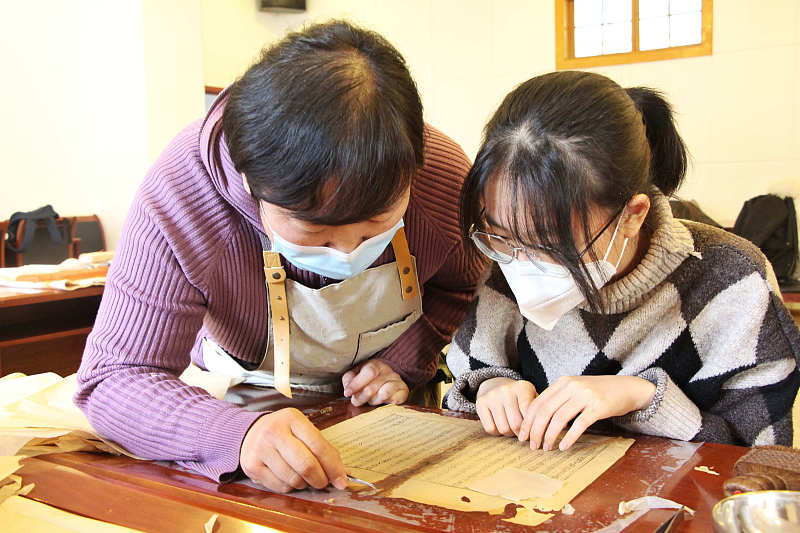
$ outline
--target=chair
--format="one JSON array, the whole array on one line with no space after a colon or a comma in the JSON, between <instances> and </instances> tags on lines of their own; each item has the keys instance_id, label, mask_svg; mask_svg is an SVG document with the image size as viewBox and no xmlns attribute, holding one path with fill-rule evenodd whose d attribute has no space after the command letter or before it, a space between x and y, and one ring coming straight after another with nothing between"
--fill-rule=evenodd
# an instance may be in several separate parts
<instances>
[{"instance_id":1,"label":"chair","mask_svg":"<svg viewBox=\"0 0 800 533\"><path fill-rule=\"evenodd\" d=\"M61 237L62 242L58 243L53 242L46 221L37 221L32 240L24 252L15 252L9 249L5 250L7 266L22 266L28 264L57 264L70 257L75 257L76 248L72 238L71 221L67 218L57 218L55 222L57 231ZM15 242L10 243L16 248L20 248L28 221L22 219L18 227ZM6 235L8 223L4 222L6 226L2 232ZM6 248L4 239L4 249Z\"/></svg>"},{"instance_id":2,"label":"chair","mask_svg":"<svg viewBox=\"0 0 800 533\"><path fill-rule=\"evenodd\" d=\"M74 257L78 257L78 254L106 250L106 244L104 232L99 218L96 214L89 216L79 216L71 218L71 239L75 245Z\"/></svg>"}]
</instances>

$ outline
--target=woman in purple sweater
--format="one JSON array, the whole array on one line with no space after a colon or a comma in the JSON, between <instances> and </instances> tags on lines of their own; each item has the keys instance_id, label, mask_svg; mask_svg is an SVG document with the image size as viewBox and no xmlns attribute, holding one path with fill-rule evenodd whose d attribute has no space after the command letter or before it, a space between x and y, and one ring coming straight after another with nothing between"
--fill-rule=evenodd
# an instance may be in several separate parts
<instances>
[{"instance_id":1,"label":"woman in purple sweater","mask_svg":"<svg viewBox=\"0 0 800 533\"><path fill-rule=\"evenodd\" d=\"M289 393L289 386L342 393L356 404L404 403L410 390L427 382L435 371L438 354L464 316L484 262L459 236L457 202L469 162L458 145L423 122L419 95L400 54L379 35L335 21L292 34L274 46L217 100L205 120L188 126L171 143L148 174L136 195L123 231L94 329L88 340L79 374L80 387L75 399L98 431L140 456L176 461L215 479L226 479L237 471L276 491L346 484L340 456L299 411L250 412L218 400L177 378L189 363Z\"/></svg>"}]
</instances>

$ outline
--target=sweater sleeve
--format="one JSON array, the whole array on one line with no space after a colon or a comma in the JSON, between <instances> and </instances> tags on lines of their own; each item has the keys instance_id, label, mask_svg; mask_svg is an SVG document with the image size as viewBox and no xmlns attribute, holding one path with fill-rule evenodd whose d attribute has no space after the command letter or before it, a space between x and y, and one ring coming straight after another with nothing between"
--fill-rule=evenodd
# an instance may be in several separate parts
<instances>
[{"instance_id":1,"label":"sweater sleeve","mask_svg":"<svg viewBox=\"0 0 800 533\"><path fill-rule=\"evenodd\" d=\"M495 377L505 377L513 379L523 379L518 370L516 342L523 326L523 319L499 269L494 265L487 281L480 286L470 307L464 322L455 334L447 354L447 364L455 380L445 399L445 404L450 409L462 411L475 412L475 395L482 382Z\"/></svg>"},{"instance_id":2,"label":"sweater sleeve","mask_svg":"<svg viewBox=\"0 0 800 533\"><path fill-rule=\"evenodd\" d=\"M172 245L160 229L156 216L147 210L140 190L128 216L109 276L94 328L89 336L78 375L79 388L74 400L100 434L117 442L136 455L159 460L173 460L218 481L238 468L241 442L250 426L262 413L248 412L212 397L200 388L187 386L177 378L190 361L190 350L206 312L204 293L188 280L172 249Z\"/></svg>"},{"instance_id":3,"label":"sweater sleeve","mask_svg":"<svg viewBox=\"0 0 800 533\"><path fill-rule=\"evenodd\" d=\"M652 382L657 388L652 402L647 408L635 411L624 416L615 418L615 423L628 430L640 433L682 440L692 440L698 433L702 425L702 414L698 408L671 379L663 369L656 367L650 367L637 376Z\"/></svg>"},{"instance_id":4,"label":"sweater sleeve","mask_svg":"<svg viewBox=\"0 0 800 533\"><path fill-rule=\"evenodd\" d=\"M619 425L637 432L686 440L692 439L751 446L773 444L792 446L793 431L792 408L800 383L797 361L800 350L800 333L767 278L755 272L713 298L690 325L693 342L702 365L683 388L679 387L662 368L654 367L647 369L638 375L654 383L657 389L652 403L646 408L615 419ZM687 362L693 359L687 355Z\"/></svg>"}]
</instances>

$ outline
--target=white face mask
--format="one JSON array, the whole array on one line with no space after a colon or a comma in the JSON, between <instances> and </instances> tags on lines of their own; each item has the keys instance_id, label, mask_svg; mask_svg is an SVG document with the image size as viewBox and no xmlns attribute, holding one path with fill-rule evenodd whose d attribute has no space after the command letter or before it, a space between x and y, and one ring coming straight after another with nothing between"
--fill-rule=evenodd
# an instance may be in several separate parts
<instances>
[{"instance_id":1,"label":"white face mask","mask_svg":"<svg viewBox=\"0 0 800 533\"><path fill-rule=\"evenodd\" d=\"M535 266L530 262L514 259L509 263L499 265L516 299L522 315L541 328L550 331L562 316L585 301L584 297L572 276L566 268L560 265L538 263L539 267ZM628 242L628 237L625 241L616 266L607 261L623 215L620 215L612 237L602 260L585 264L593 282L598 289L606 284L616 273Z\"/></svg>"}]
</instances>

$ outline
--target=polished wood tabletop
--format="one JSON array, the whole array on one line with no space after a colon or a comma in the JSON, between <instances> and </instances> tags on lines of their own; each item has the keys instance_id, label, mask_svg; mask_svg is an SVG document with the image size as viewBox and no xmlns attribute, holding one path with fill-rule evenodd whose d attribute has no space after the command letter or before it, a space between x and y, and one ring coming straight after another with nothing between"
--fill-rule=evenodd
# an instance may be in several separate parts
<instances>
[{"instance_id":1,"label":"polished wood tabletop","mask_svg":"<svg viewBox=\"0 0 800 533\"><path fill-rule=\"evenodd\" d=\"M77 514L146 531L199 533L214 514L218 515L217 533L247 531L247 522L286 531L336 532L343 531L431 531L442 532L513 531L586 532L624 525L626 517L617 514L618 502L648 495L659 495L696 509L694 518L679 525L674 532L712 531L711 507L723 497L722 481L731 476L734 463L748 448L706 443L687 443L639 435L625 456L573 500L574 514L555 513L554 517L537 528L528 528L501 520L515 514L515 504L508 505L504 515L455 511L405 500L328 489L299 491L288 495L275 494L244 482L217 484L204 477L166 464L100 454L80 453L57 454L26 459L20 472L25 482L36 486L27 497ZM291 401L273 391L239 386L229 392L227 400L254 410L273 410L290 405L301 410L321 429L370 409L353 407L347 400L314 393L297 392ZM626 532L653 532L675 511L653 509L625 527ZM429 409L447 416L474 418L470 415ZM693 469L702 465L719 472L719 476Z\"/></svg>"}]
</instances>

